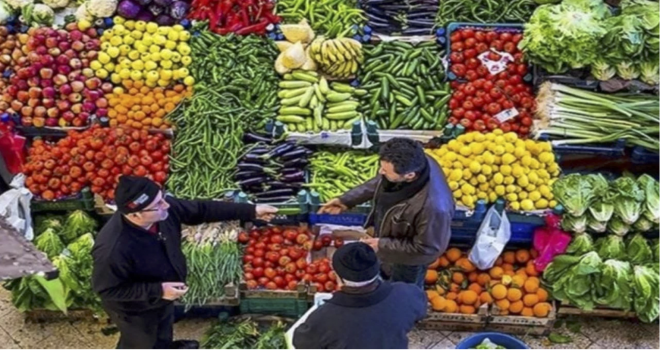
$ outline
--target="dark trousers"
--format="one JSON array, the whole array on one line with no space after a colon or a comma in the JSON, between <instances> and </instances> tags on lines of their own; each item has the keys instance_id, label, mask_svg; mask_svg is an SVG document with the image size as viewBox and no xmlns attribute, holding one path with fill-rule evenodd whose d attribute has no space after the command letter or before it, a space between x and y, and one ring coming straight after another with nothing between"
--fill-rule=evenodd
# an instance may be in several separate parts
<instances>
[{"instance_id":1,"label":"dark trousers","mask_svg":"<svg viewBox=\"0 0 660 350\"><path fill-rule=\"evenodd\" d=\"M151 310L137 315L129 315L112 311L106 310L112 320L117 326L120 332L120 338L116 349L171 349L173 338L174 308L173 303L169 305L155 310Z\"/></svg>"},{"instance_id":2,"label":"dark trousers","mask_svg":"<svg viewBox=\"0 0 660 350\"><path fill-rule=\"evenodd\" d=\"M391 273L389 279L394 282L402 282L414 284L424 290L424 283L427 267L427 265L409 265L393 264L391 269Z\"/></svg>"}]
</instances>

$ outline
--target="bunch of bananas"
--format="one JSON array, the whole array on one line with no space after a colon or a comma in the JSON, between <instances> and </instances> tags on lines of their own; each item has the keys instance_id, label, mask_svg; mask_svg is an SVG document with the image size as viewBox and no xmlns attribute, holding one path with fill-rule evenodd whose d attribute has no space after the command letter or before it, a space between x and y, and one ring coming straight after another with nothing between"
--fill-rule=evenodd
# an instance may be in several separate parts
<instances>
[{"instance_id":1,"label":"bunch of bananas","mask_svg":"<svg viewBox=\"0 0 660 350\"><path fill-rule=\"evenodd\" d=\"M325 39L322 35L311 43L311 48L310 52L313 58L320 66L324 72L334 77L341 78L347 78L353 75L358 71L358 67L363 61L362 47L361 43L353 39L349 38Z\"/></svg>"}]
</instances>

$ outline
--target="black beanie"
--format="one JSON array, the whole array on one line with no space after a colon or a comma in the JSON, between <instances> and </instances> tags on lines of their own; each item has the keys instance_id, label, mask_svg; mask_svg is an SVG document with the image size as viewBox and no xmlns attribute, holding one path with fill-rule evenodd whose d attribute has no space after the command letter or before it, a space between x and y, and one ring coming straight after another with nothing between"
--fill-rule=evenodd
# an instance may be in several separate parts
<instances>
[{"instance_id":1,"label":"black beanie","mask_svg":"<svg viewBox=\"0 0 660 350\"><path fill-rule=\"evenodd\" d=\"M343 245L334 254L332 260L332 266L338 276L345 280L353 282L365 282L373 279L380 273L380 265L375 251L367 244L360 242L356 242Z\"/></svg>"},{"instance_id":2,"label":"black beanie","mask_svg":"<svg viewBox=\"0 0 660 350\"><path fill-rule=\"evenodd\" d=\"M154 201L161 189L156 183L145 177L127 176L121 176L115 191L115 201L119 212L126 214L138 212L144 209Z\"/></svg>"}]
</instances>

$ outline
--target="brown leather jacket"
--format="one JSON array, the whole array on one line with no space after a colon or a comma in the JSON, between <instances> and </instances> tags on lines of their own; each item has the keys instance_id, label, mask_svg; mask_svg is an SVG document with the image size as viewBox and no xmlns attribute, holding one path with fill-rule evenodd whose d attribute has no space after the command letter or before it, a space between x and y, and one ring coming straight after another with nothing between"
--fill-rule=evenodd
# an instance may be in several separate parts
<instances>
[{"instance_id":1,"label":"brown leather jacket","mask_svg":"<svg viewBox=\"0 0 660 350\"><path fill-rule=\"evenodd\" d=\"M451 223L455 206L452 193L449 188L443 172L435 160L427 156L429 167L429 183L414 196L391 207L385 214L379 231L375 235L380 239L379 244L378 255L383 262L391 264L418 265L430 264L438 258L447 248L451 234ZM342 203L350 208L373 199L381 182L381 175L345 193L340 199ZM374 214L372 210L367 220L367 224Z\"/></svg>"}]
</instances>

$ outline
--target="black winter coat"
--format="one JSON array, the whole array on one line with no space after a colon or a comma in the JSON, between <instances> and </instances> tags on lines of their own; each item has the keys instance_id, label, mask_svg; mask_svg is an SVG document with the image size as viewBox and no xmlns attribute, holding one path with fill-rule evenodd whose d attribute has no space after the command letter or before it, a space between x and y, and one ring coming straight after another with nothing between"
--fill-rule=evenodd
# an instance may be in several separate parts
<instances>
[{"instance_id":1,"label":"black winter coat","mask_svg":"<svg viewBox=\"0 0 660 350\"><path fill-rule=\"evenodd\" d=\"M252 220L255 216L255 206L250 204L239 204L214 201L189 201L168 197L166 199L170 206L167 219L158 223L159 235L154 235L126 220L122 214L116 212L99 233L92 251L94 262L92 278L93 291L99 293L104 307L109 310L120 313L135 314L165 306L172 302L162 299L161 282L185 282L187 274L186 260L181 249L181 234L182 224L191 225L230 220Z\"/></svg>"},{"instance_id":2,"label":"black winter coat","mask_svg":"<svg viewBox=\"0 0 660 350\"><path fill-rule=\"evenodd\" d=\"M336 292L331 299L310 314L306 321L295 330L293 337L293 345L298 349L408 349L408 332L412 330L416 322L424 318L427 312L427 300L425 294L420 288L413 284L382 282L378 288L371 292L364 294L350 294L343 292Z\"/></svg>"}]
</instances>

